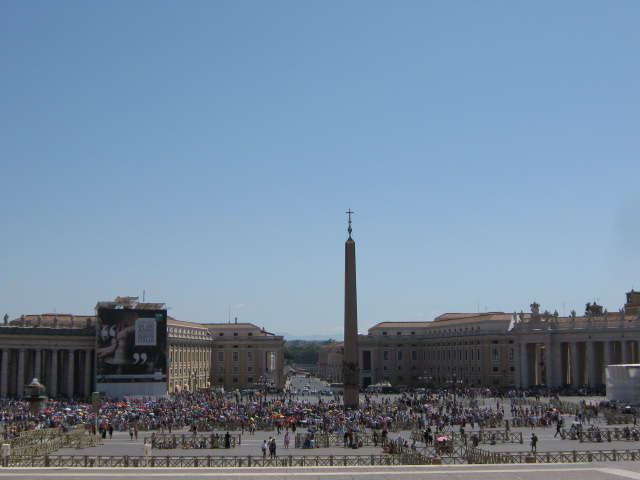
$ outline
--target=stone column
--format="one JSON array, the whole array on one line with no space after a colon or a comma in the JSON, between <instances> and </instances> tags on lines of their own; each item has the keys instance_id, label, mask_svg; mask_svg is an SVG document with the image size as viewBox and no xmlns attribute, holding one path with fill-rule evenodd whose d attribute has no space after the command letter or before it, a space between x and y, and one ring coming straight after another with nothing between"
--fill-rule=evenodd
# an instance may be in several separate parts
<instances>
[{"instance_id":1,"label":"stone column","mask_svg":"<svg viewBox=\"0 0 640 480\"><path fill-rule=\"evenodd\" d=\"M8 371L9 357L9 348L3 348L2 351L1 363L0 378L0 397L6 398L8 393L8 377L9 369Z\"/></svg>"},{"instance_id":2,"label":"stone column","mask_svg":"<svg viewBox=\"0 0 640 480\"><path fill-rule=\"evenodd\" d=\"M19 349L18 360L17 378L16 387L16 395L20 397L24 396L24 387L25 365L25 348Z\"/></svg>"},{"instance_id":3,"label":"stone column","mask_svg":"<svg viewBox=\"0 0 640 480\"><path fill-rule=\"evenodd\" d=\"M580 385L582 376L580 371L581 361L579 357L579 344L573 341L570 345L570 350L571 360L570 358L571 366L571 385L575 388Z\"/></svg>"},{"instance_id":4,"label":"stone column","mask_svg":"<svg viewBox=\"0 0 640 480\"><path fill-rule=\"evenodd\" d=\"M70 349L68 354L69 356L68 361L67 384L67 395L71 397L74 395L74 378L75 374L74 367L75 367L74 356L75 350Z\"/></svg>"},{"instance_id":5,"label":"stone column","mask_svg":"<svg viewBox=\"0 0 640 480\"><path fill-rule=\"evenodd\" d=\"M626 364L630 363L629 360L629 352L628 343L626 339L622 338L620 342L621 350L621 362L622 364Z\"/></svg>"},{"instance_id":6,"label":"stone column","mask_svg":"<svg viewBox=\"0 0 640 480\"><path fill-rule=\"evenodd\" d=\"M51 349L51 384L48 388L49 396L54 397L58 395L58 365L59 349Z\"/></svg>"},{"instance_id":7,"label":"stone column","mask_svg":"<svg viewBox=\"0 0 640 480\"><path fill-rule=\"evenodd\" d=\"M599 362L597 361L598 357L596 350L597 345L595 341L592 340L588 342L589 368L589 386L593 387L598 384L601 377L601 374L597 371L600 366Z\"/></svg>"},{"instance_id":8,"label":"stone column","mask_svg":"<svg viewBox=\"0 0 640 480\"><path fill-rule=\"evenodd\" d=\"M34 367L34 377L38 379L42 384L41 377L42 351L39 347L35 350Z\"/></svg>"},{"instance_id":9,"label":"stone column","mask_svg":"<svg viewBox=\"0 0 640 480\"><path fill-rule=\"evenodd\" d=\"M611 350L612 346L610 342L605 341L603 346L604 350L604 364L605 366L613 364L612 363L612 354Z\"/></svg>"},{"instance_id":10,"label":"stone column","mask_svg":"<svg viewBox=\"0 0 640 480\"><path fill-rule=\"evenodd\" d=\"M530 369L530 360L528 354L528 343L521 343L520 348L520 366L519 364L520 372L520 388L527 388L530 384L531 380L529 375Z\"/></svg>"},{"instance_id":11,"label":"stone column","mask_svg":"<svg viewBox=\"0 0 640 480\"><path fill-rule=\"evenodd\" d=\"M561 343L554 340L549 346L548 349L550 355L547 361L548 364L547 369L549 377L548 387L552 388L560 387L562 383L561 379L562 375Z\"/></svg>"},{"instance_id":12,"label":"stone column","mask_svg":"<svg viewBox=\"0 0 640 480\"><path fill-rule=\"evenodd\" d=\"M83 392L85 396L89 396L92 392L91 372L93 363L93 359L92 350L88 349L90 350L85 350L84 383L84 390Z\"/></svg>"}]
</instances>

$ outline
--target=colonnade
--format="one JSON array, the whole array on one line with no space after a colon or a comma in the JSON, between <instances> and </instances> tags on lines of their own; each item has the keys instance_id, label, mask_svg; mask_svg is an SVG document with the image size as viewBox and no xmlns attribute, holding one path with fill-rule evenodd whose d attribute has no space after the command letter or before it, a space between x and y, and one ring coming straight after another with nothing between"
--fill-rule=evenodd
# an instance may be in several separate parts
<instances>
[{"instance_id":1,"label":"colonnade","mask_svg":"<svg viewBox=\"0 0 640 480\"><path fill-rule=\"evenodd\" d=\"M615 364L630 364L639 362L638 341L621 338L616 340L597 340L590 338L582 340L564 341L556 338L552 341L522 342L520 349L520 385L524 386L537 385L546 385L551 388L571 385L574 389L585 385L593 386L605 384L605 377L604 366Z\"/></svg>"},{"instance_id":2,"label":"colonnade","mask_svg":"<svg viewBox=\"0 0 640 480\"><path fill-rule=\"evenodd\" d=\"M20 397L24 396L24 388L36 377L45 387L45 393L50 397L61 395L69 397L89 396L94 389L94 349L82 348L52 348L2 347L0 355L0 397L15 396Z\"/></svg>"}]
</instances>

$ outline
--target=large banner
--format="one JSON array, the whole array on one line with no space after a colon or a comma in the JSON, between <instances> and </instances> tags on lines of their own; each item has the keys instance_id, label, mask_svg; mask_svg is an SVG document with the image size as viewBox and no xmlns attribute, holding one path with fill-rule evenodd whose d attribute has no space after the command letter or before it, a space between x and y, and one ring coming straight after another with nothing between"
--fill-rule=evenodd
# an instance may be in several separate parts
<instances>
[{"instance_id":1,"label":"large banner","mask_svg":"<svg viewBox=\"0 0 640 480\"><path fill-rule=\"evenodd\" d=\"M100 384L127 383L150 383L167 381L167 310L119 309L99 308L98 313L98 319L96 331L96 383L100 389Z\"/></svg>"}]
</instances>

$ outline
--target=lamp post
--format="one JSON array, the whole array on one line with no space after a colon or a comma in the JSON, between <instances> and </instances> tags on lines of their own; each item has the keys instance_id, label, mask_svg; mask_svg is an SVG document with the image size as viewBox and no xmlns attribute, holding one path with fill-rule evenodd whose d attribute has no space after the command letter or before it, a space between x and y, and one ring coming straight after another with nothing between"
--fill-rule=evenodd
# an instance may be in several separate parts
<instances>
[{"instance_id":1,"label":"lamp post","mask_svg":"<svg viewBox=\"0 0 640 480\"><path fill-rule=\"evenodd\" d=\"M457 374L453 372L452 377L452 378L449 383L451 383L453 389L454 397L454 404L453 408L452 413L454 416L457 412L457 385L462 383L462 380L458 380L457 378Z\"/></svg>"}]
</instances>

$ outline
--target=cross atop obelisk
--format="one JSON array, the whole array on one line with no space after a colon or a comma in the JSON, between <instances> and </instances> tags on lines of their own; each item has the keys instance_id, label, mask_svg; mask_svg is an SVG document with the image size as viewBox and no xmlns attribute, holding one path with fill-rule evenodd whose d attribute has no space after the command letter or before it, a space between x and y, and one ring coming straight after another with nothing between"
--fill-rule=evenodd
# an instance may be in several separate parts
<instances>
[{"instance_id":1,"label":"cross atop obelisk","mask_svg":"<svg viewBox=\"0 0 640 480\"><path fill-rule=\"evenodd\" d=\"M349 209L346 213L350 216L348 228L349 237L345 245L345 283L344 318L344 347L343 368L344 402L345 407L355 409L359 408L359 396L360 378L357 319L356 267L355 254L355 243L351 236L352 231L351 216L354 212Z\"/></svg>"},{"instance_id":2,"label":"cross atop obelisk","mask_svg":"<svg viewBox=\"0 0 640 480\"><path fill-rule=\"evenodd\" d=\"M354 212L349 209L346 213L349 215L348 220L348 228L349 238L351 238L352 229L351 224L351 215L356 212Z\"/></svg>"}]
</instances>

